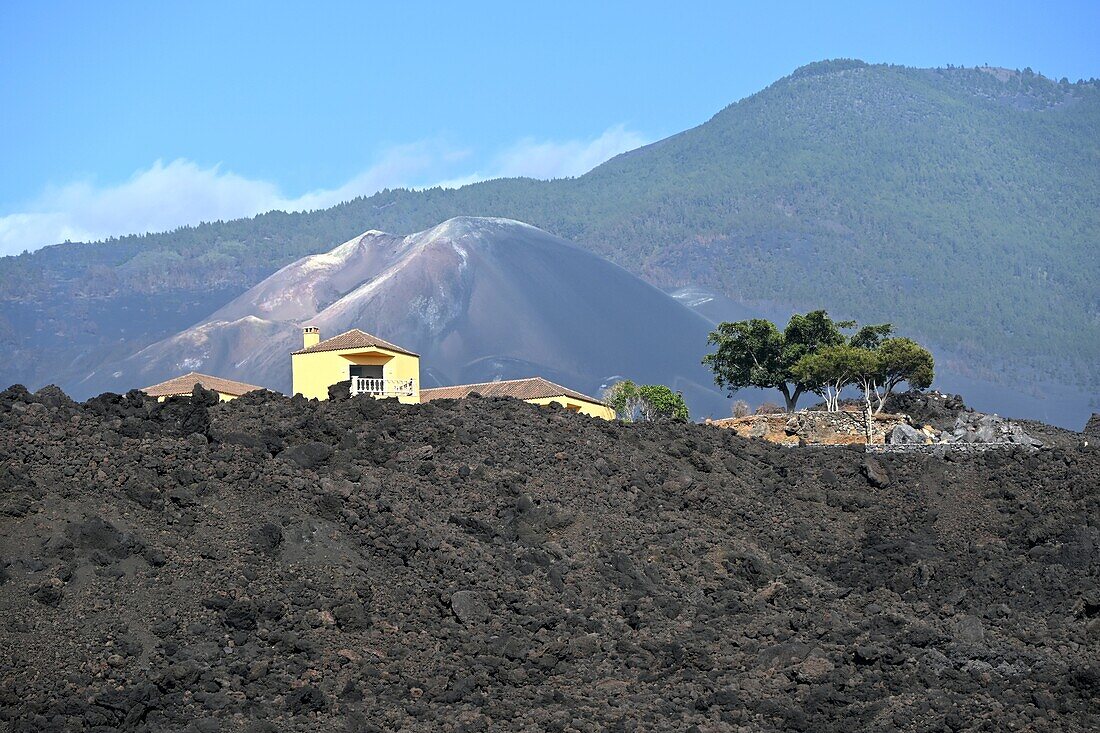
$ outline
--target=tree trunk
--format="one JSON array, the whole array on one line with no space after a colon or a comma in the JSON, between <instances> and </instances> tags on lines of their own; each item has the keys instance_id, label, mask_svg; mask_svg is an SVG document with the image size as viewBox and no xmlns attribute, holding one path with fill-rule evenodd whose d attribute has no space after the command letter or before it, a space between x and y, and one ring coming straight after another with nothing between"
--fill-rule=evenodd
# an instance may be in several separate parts
<instances>
[{"instance_id":1,"label":"tree trunk","mask_svg":"<svg viewBox=\"0 0 1100 733\"><path fill-rule=\"evenodd\" d=\"M786 384L779 385L779 390L784 398L785 402L785 408L787 412L792 412L792 402L789 390Z\"/></svg>"},{"instance_id":2,"label":"tree trunk","mask_svg":"<svg viewBox=\"0 0 1100 733\"><path fill-rule=\"evenodd\" d=\"M872 421L872 410L869 385L864 384L864 389L865 407L864 411L865 423L865 433L867 446L871 444L873 432Z\"/></svg>"},{"instance_id":3,"label":"tree trunk","mask_svg":"<svg viewBox=\"0 0 1100 733\"><path fill-rule=\"evenodd\" d=\"M785 400L786 412L791 413L795 411L797 402L802 392L801 388L796 388L792 396L791 392L785 383L780 385L779 389Z\"/></svg>"},{"instance_id":4,"label":"tree trunk","mask_svg":"<svg viewBox=\"0 0 1100 733\"><path fill-rule=\"evenodd\" d=\"M898 383L889 381L884 386L884 390L878 401L878 405L875 411L876 415L881 413L885 406L886 401L892 394L894 389Z\"/></svg>"}]
</instances>

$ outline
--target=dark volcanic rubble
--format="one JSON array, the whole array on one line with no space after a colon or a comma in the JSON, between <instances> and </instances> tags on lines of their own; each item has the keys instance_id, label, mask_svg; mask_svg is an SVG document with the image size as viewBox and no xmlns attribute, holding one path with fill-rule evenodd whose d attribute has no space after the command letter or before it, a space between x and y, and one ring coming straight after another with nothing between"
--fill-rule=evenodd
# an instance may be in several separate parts
<instances>
[{"instance_id":1,"label":"dark volcanic rubble","mask_svg":"<svg viewBox=\"0 0 1100 733\"><path fill-rule=\"evenodd\" d=\"M1100 724L1100 454L1094 446L998 451L969 456L868 456L856 450L783 449L700 425L618 425L510 400L473 399L406 406L364 398L320 403L256 393L222 405L203 393L158 404L135 393L74 404L57 391L10 388L0 401L0 731L608 731L1095 730Z\"/></svg>"}]
</instances>

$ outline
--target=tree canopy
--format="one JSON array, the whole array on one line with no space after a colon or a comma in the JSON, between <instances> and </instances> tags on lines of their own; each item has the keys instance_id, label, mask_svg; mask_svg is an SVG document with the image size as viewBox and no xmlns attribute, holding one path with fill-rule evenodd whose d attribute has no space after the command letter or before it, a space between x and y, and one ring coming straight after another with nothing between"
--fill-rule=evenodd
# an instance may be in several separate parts
<instances>
[{"instance_id":1,"label":"tree canopy","mask_svg":"<svg viewBox=\"0 0 1100 733\"><path fill-rule=\"evenodd\" d=\"M707 341L718 348L702 360L714 370L716 383L732 392L745 387L775 388L784 395L787 411L793 411L802 393L812 392L823 396L829 410L839 409L839 396L846 386L857 386L863 392L868 411L881 412L886 399L902 382L919 389L930 386L934 376L934 360L930 352L912 339L895 336L892 324L858 325L853 321L835 321L823 309L804 314L794 314L782 332L770 321L760 319L721 323ZM849 337L842 332L849 329L857 329Z\"/></svg>"},{"instance_id":2,"label":"tree canopy","mask_svg":"<svg viewBox=\"0 0 1100 733\"><path fill-rule=\"evenodd\" d=\"M880 413L887 399L900 384L905 383L914 388L925 388L931 385L934 375L934 359L929 351L909 338L889 337L893 329L887 325L874 327L875 331L861 329L844 344L830 346L803 357L792 367L792 373L805 383L814 385L813 390L824 398L830 410L838 409L841 390L850 385L858 387L863 394L867 414ZM869 333L876 334L874 338L868 338Z\"/></svg>"},{"instance_id":3,"label":"tree canopy","mask_svg":"<svg viewBox=\"0 0 1100 733\"><path fill-rule=\"evenodd\" d=\"M818 387L817 383L803 378L792 370L799 360L828 347L845 344L847 340L841 329L854 327L854 321L833 321L823 309L803 314L794 314L782 333L773 322L762 319L720 323L707 342L717 349L704 357L703 362L714 371L716 383L733 393L745 387L774 388L783 394L787 411L794 411L801 395Z\"/></svg>"}]
</instances>

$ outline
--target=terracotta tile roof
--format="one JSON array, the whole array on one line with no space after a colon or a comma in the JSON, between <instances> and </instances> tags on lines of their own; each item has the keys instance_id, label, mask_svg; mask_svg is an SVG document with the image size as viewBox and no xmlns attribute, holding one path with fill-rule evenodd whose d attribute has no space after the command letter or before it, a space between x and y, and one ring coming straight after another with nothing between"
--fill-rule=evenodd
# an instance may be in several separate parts
<instances>
[{"instance_id":1,"label":"terracotta tile roof","mask_svg":"<svg viewBox=\"0 0 1100 733\"><path fill-rule=\"evenodd\" d=\"M524 400L553 397L567 397L597 404L605 404L599 400L562 386L540 377L522 379L424 389L420 390L421 402L426 402L436 399L449 399L464 398L475 392L487 397L497 397L506 396Z\"/></svg>"},{"instance_id":2,"label":"terracotta tile roof","mask_svg":"<svg viewBox=\"0 0 1100 733\"><path fill-rule=\"evenodd\" d=\"M298 354L313 353L356 348L364 348L377 347L400 353L418 357L419 355L359 329L353 329L322 341L310 347L301 349L291 353Z\"/></svg>"},{"instance_id":3,"label":"terracotta tile roof","mask_svg":"<svg viewBox=\"0 0 1100 733\"><path fill-rule=\"evenodd\" d=\"M263 389L263 387L194 372L188 373L142 389L148 395L154 397L181 395L188 395L192 393L194 385L199 384L206 389L233 396L239 396L252 391Z\"/></svg>"}]
</instances>

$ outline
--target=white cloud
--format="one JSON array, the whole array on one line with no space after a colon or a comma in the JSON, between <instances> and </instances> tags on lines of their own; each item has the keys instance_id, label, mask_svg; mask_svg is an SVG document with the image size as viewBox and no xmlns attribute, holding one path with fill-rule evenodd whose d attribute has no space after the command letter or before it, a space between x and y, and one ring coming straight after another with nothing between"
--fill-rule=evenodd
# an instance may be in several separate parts
<instances>
[{"instance_id":1,"label":"white cloud","mask_svg":"<svg viewBox=\"0 0 1100 733\"><path fill-rule=\"evenodd\" d=\"M357 197L370 195L385 188L414 187L426 179L436 180L455 165L467 159L471 151L451 149L435 142L421 142L393 147L387 150L374 165L337 188L312 191L296 198L283 200L265 210L304 211L326 208Z\"/></svg>"},{"instance_id":2,"label":"white cloud","mask_svg":"<svg viewBox=\"0 0 1100 733\"><path fill-rule=\"evenodd\" d=\"M641 146L649 142L643 136L618 125L607 130L597 138L590 141L539 141L529 138L520 141L497 156L495 177L523 176L544 179L579 176L618 154Z\"/></svg>"},{"instance_id":3,"label":"white cloud","mask_svg":"<svg viewBox=\"0 0 1100 733\"><path fill-rule=\"evenodd\" d=\"M205 168L189 160L157 161L148 169L136 171L125 183L101 187L85 180L46 190L21 210L0 217L0 255L13 254L64 241L92 241L118 235L162 231L206 221L235 219L273 210L300 211L323 208L386 188L440 186L452 188L490 178L517 176L552 178L580 175L613 156L647 142L640 134L617 125L592 140L548 141L524 139L491 157L485 173L460 171L472 153L430 140L391 148L385 151L374 164L339 187L308 192L296 197L287 197L275 183L246 177L222 169L220 165Z\"/></svg>"},{"instance_id":4,"label":"white cloud","mask_svg":"<svg viewBox=\"0 0 1100 733\"><path fill-rule=\"evenodd\" d=\"M166 230L187 223L248 215L278 198L277 187L267 182L247 179L216 167L204 169L187 160L176 160L166 165L157 160L149 169L135 173L128 181L115 186L98 188L87 182L78 182L44 192L26 211L0 217L0 254L9 254L67 240L89 240L119 234Z\"/></svg>"}]
</instances>

